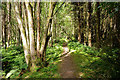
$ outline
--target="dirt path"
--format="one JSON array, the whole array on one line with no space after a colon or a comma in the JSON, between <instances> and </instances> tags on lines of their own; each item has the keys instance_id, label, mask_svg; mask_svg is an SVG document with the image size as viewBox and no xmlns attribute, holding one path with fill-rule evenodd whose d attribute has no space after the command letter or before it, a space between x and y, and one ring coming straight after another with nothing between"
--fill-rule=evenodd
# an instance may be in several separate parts
<instances>
[{"instance_id":1,"label":"dirt path","mask_svg":"<svg viewBox=\"0 0 120 80\"><path fill-rule=\"evenodd\" d=\"M76 70L75 72L75 66L72 60L72 56L69 54L69 50L68 47L63 47L64 51L64 52L61 54L66 55L62 57L62 61L60 65L59 72L61 77L64 78L76 78L76 73L75 75Z\"/></svg>"}]
</instances>

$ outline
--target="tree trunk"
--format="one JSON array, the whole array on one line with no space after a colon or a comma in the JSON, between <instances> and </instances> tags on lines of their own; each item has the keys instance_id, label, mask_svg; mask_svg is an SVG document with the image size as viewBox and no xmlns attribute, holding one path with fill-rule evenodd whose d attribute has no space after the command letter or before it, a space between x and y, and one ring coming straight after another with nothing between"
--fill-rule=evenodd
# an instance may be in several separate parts
<instances>
[{"instance_id":1,"label":"tree trunk","mask_svg":"<svg viewBox=\"0 0 120 80\"><path fill-rule=\"evenodd\" d=\"M7 40L6 41L7 37L7 32L6 34L7 30L6 32L7 29L7 25L6 18L7 13L6 15L6 7L4 10L3 22L4 28L4 46L5 50L7 46L6 42ZM6 3L3 4L6 6Z\"/></svg>"},{"instance_id":2,"label":"tree trunk","mask_svg":"<svg viewBox=\"0 0 120 80\"><path fill-rule=\"evenodd\" d=\"M84 29L84 45L87 45L87 24L86 26L87 18L87 6L86 8L87 4L87 2L84 6L84 23L83 21Z\"/></svg>"},{"instance_id":3,"label":"tree trunk","mask_svg":"<svg viewBox=\"0 0 120 80\"><path fill-rule=\"evenodd\" d=\"M21 34L23 45L25 57L26 62L28 66L28 70L30 67L30 60L29 47L27 43L26 36L25 35L25 31L23 27L22 21L20 15L18 8L18 6L15 6L16 16L16 18L18 22L18 24Z\"/></svg>"},{"instance_id":4,"label":"tree trunk","mask_svg":"<svg viewBox=\"0 0 120 80\"><path fill-rule=\"evenodd\" d=\"M36 6L37 12L36 16L37 14L37 57L40 58L40 12L41 14L40 6L40 2L37 2L37 8Z\"/></svg>"},{"instance_id":5,"label":"tree trunk","mask_svg":"<svg viewBox=\"0 0 120 80\"><path fill-rule=\"evenodd\" d=\"M49 15L47 21L47 26L46 26L44 35L41 46L40 53L42 57L42 60L45 61L46 49L48 42L51 36L51 34L52 33L48 32L48 30L51 26L52 22L53 14L56 3L57 2L50 2Z\"/></svg>"},{"instance_id":6,"label":"tree trunk","mask_svg":"<svg viewBox=\"0 0 120 80\"><path fill-rule=\"evenodd\" d=\"M52 24L50 32L52 33L52 37L50 37L50 41L51 41L49 45L50 47L53 46L53 42L54 34L54 21L52 21Z\"/></svg>"},{"instance_id":7,"label":"tree trunk","mask_svg":"<svg viewBox=\"0 0 120 80\"><path fill-rule=\"evenodd\" d=\"M28 16L28 21L29 31L30 45L30 51L31 61L32 65L31 70L35 70L34 69L36 66L36 56L35 45L34 36L33 23L32 13L30 4L27 2L25 2L26 7Z\"/></svg>"},{"instance_id":8,"label":"tree trunk","mask_svg":"<svg viewBox=\"0 0 120 80\"><path fill-rule=\"evenodd\" d=\"M7 47L9 47L9 46L10 42L9 44L10 40L10 28L11 24L10 26L11 14L11 3L7 3L8 15L7 14L8 23L7 32L8 30L7 42Z\"/></svg>"},{"instance_id":9,"label":"tree trunk","mask_svg":"<svg viewBox=\"0 0 120 80\"><path fill-rule=\"evenodd\" d=\"M56 34L57 29L56 31L57 27L56 29L57 25L56 27L56 15L55 17L55 21L54 26L55 24L54 29L54 37L53 37L55 40L56 43L56 39L57 35L56 37L57 32Z\"/></svg>"},{"instance_id":10,"label":"tree trunk","mask_svg":"<svg viewBox=\"0 0 120 80\"><path fill-rule=\"evenodd\" d=\"M80 12L80 8L78 8L78 40L80 44L81 42L81 23L80 16L81 16ZM80 2L78 2L78 7L80 7Z\"/></svg>"},{"instance_id":11,"label":"tree trunk","mask_svg":"<svg viewBox=\"0 0 120 80\"><path fill-rule=\"evenodd\" d=\"M96 4L97 13L96 11L97 16L97 20L96 33L96 40L97 46L99 49L100 45L100 8L98 8L100 3L98 1Z\"/></svg>"},{"instance_id":12,"label":"tree trunk","mask_svg":"<svg viewBox=\"0 0 120 80\"><path fill-rule=\"evenodd\" d=\"M88 31L88 46L92 47L90 46L92 46L91 39L91 2L88 2L88 17L87 21Z\"/></svg>"},{"instance_id":13,"label":"tree trunk","mask_svg":"<svg viewBox=\"0 0 120 80\"><path fill-rule=\"evenodd\" d=\"M23 10L24 21L25 27L26 36L28 47L30 45L29 36L29 30L27 21L28 21L27 11L24 3Z\"/></svg>"},{"instance_id":14,"label":"tree trunk","mask_svg":"<svg viewBox=\"0 0 120 80\"><path fill-rule=\"evenodd\" d=\"M2 14L2 45L4 48L5 43L4 45L4 22L5 24L4 19L4 14ZM2 12L4 13L4 9Z\"/></svg>"}]
</instances>

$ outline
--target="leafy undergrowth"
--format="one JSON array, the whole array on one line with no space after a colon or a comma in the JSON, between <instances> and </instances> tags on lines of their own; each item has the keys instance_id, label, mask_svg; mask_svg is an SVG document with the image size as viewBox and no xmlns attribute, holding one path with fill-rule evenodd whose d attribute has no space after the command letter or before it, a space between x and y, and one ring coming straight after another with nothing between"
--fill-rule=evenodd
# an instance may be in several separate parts
<instances>
[{"instance_id":1,"label":"leafy undergrowth","mask_svg":"<svg viewBox=\"0 0 120 80\"><path fill-rule=\"evenodd\" d=\"M49 64L47 67L45 67L41 68L38 72L27 72L24 74L23 74L22 78L59 78L60 76L58 72L58 64L60 60L61 53L63 52L63 49L61 45L57 44L53 44L53 47L47 47L46 55L46 59Z\"/></svg>"},{"instance_id":2,"label":"leafy undergrowth","mask_svg":"<svg viewBox=\"0 0 120 80\"><path fill-rule=\"evenodd\" d=\"M59 62L61 54L63 51L62 46L58 44L53 44L53 47L47 47L46 56L47 63L49 63L47 67L42 67L44 68L40 67L37 71L38 72L28 72L27 69L27 65L25 61L24 52L22 47L13 46L8 48L7 50L6 48L6 50L2 48L0 49L0 53L2 53L2 71L0 71L0 76L2 76L4 78L55 78L59 77L59 73L58 75L57 70L58 69L57 65ZM38 65L41 66L41 65L42 64Z\"/></svg>"},{"instance_id":3,"label":"leafy undergrowth","mask_svg":"<svg viewBox=\"0 0 120 80\"><path fill-rule=\"evenodd\" d=\"M17 47L19 46L12 46L6 49L1 48L0 51L0 52L2 55L2 70L4 71L0 71L1 72L0 76L2 76L4 78L10 78L8 77L15 78L17 75L18 77L22 69L27 69L27 65L25 61L23 48L21 46Z\"/></svg>"},{"instance_id":4,"label":"leafy undergrowth","mask_svg":"<svg viewBox=\"0 0 120 80\"><path fill-rule=\"evenodd\" d=\"M77 77L86 78L120 78L120 65L119 67L120 61L120 50L116 48L114 49L112 49L108 47L102 48L104 49L99 49L99 50L93 47L91 47L85 46L81 44L78 42L70 42L68 45L71 51L74 50L74 51L71 55L73 56L73 60L74 60L77 67Z\"/></svg>"}]
</instances>

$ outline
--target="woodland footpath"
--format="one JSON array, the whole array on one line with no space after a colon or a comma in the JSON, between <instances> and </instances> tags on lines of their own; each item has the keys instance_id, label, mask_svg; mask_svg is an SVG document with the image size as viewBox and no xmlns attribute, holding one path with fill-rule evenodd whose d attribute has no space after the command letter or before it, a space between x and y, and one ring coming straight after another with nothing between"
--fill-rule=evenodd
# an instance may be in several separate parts
<instances>
[{"instance_id":1,"label":"woodland footpath","mask_svg":"<svg viewBox=\"0 0 120 80\"><path fill-rule=\"evenodd\" d=\"M20 79L29 78L85 78L101 78L105 79L110 78L120 78L120 2L50 2L29 2L0 2L0 15L1 21L0 25L1 25L0 49L2 66L0 66L0 78L6 78L10 79L15 78L22 78Z\"/></svg>"}]
</instances>

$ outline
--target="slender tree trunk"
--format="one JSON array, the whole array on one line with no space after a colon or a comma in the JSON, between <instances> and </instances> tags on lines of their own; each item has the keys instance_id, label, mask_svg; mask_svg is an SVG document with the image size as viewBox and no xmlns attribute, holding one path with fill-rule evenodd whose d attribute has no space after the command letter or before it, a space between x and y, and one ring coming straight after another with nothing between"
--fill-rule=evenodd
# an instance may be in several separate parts
<instances>
[{"instance_id":1,"label":"slender tree trunk","mask_svg":"<svg viewBox=\"0 0 120 80\"><path fill-rule=\"evenodd\" d=\"M23 19L22 12L23 12L22 9L22 2L20 2L19 7L20 16L22 20L23 23ZM19 29L19 45L22 45L22 39L21 34Z\"/></svg>"},{"instance_id":2,"label":"slender tree trunk","mask_svg":"<svg viewBox=\"0 0 120 80\"><path fill-rule=\"evenodd\" d=\"M0 23L0 49L2 46L2 29L3 25L2 27L2 21ZM1 6L0 9L0 20L2 20L2 13ZM1 60L0 62L1 64Z\"/></svg>"},{"instance_id":3,"label":"slender tree trunk","mask_svg":"<svg viewBox=\"0 0 120 80\"><path fill-rule=\"evenodd\" d=\"M19 41L19 35L18 31L19 33L19 28L15 26L15 30L17 34L15 34L15 38L17 43L16 42L16 46L20 46Z\"/></svg>"},{"instance_id":4,"label":"slender tree trunk","mask_svg":"<svg viewBox=\"0 0 120 80\"><path fill-rule=\"evenodd\" d=\"M9 47L10 37L10 25L11 13L11 3L8 2L7 5L7 10L8 8L7 12L8 10L7 20L8 22L7 29L8 33L7 31L8 34L7 39L7 47Z\"/></svg>"},{"instance_id":5,"label":"slender tree trunk","mask_svg":"<svg viewBox=\"0 0 120 80\"><path fill-rule=\"evenodd\" d=\"M55 22L54 26L55 24L54 29L54 38L56 43L56 39L57 35L56 37L57 32L56 34L57 29L56 31L57 27L56 29L56 15L55 18Z\"/></svg>"},{"instance_id":6,"label":"slender tree trunk","mask_svg":"<svg viewBox=\"0 0 120 80\"><path fill-rule=\"evenodd\" d=\"M40 12L41 14L40 6L40 2L37 2L37 8L36 6L37 10L37 57L40 58Z\"/></svg>"},{"instance_id":7,"label":"slender tree trunk","mask_svg":"<svg viewBox=\"0 0 120 80\"><path fill-rule=\"evenodd\" d=\"M37 45L36 47L37 43L37 20L36 22L37 18L36 12L38 11L36 11L37 3L38 3L40 2L31 3L33 4L33 7L31 7L32 10L31 11L33 22L33 28L34 38L35 46L35 50L37 50ZM36 54L37 56L37 51Z\"/></svg>"},{"instance_id":8,"label":"slender tree trunk","mask_svg":"<svg viewBox=\"0 0 120 80\"><path fill-rule=\"evenodd\" d=\"M77 11L76 11L74 13L74 37L77 41L78 37L78 33L77 35L78 31L77 24L76 25L77 19ZM75 6L75 11L76 9L76 8Z\"/></svg>"},{"instance_id":9,"label":"slender tree trunk","mask_svg":"<svg viewBox=\"0 0 120 80\"><path fill-rule=\"evenodd\" d=\"M84 23L83 21L84 25L84 45L87 45L87 24L86 26L87 18L86 20L87 16L87 9L86 5L88 4L85 4L84 7Z\"/></svg>"},{"instance_id":10,"label":"slender tree trunk","mask_svg":"<svg viewBox=\"0 0 120 80\"><path fill-rule=\"evenodd\" d=\"M27 43L26 36L25 35L25 31L23 27L22 21L20 15L18 8L18 6L15 6L16 16L16 18L18 22L18 24L21 34L23 45L25 57L26 62L28 66L28 70L30 67L30 60L29 47Z\"/></svg>"},{"instance_id":11,"label":"slender tree trunk","mask_svg":"<svg viewBox=\"0 0 120 80\"><path fill-rule=\"evenodd\" d=\"M18 33L18 38L17 45L19 45L20 47L21 42L21 38L20 34L21 36L20 29L19 28L17 29Z\"/></svg>"},{"instance_id":12,"label":"slender tree trunk","mask_svg":"<svg viewBox=\"0 0 120 80\"><path fill-rule=\"evenodd\" d=\"M7 26L6 17L7 13L6 15L6 9L4 9L4 14L3 19L4 31L4 47L6 50L7 44L6 45L7 37L7 32L6 34L7 30L6 32L7 28ZM6 6L6 3L3 4Z\"/></svg>"},{"instance_id":13,"label":"slender tree trunk","mask_svg":"<svg viewBox=\"0 0 120 80\"><path fill-rule=\"evenodd\" d=\"M100 8L98 8L100 3L98 1L96 4L97 14L96 12L97 16L97 20L96 33L96 39L97 47L100 47Z\"/></svg>"},{"instance_id":14,"label":"slender tree trunk","mask_svg":"<svg viewBox=\"0 0 120 80\"><path fill-rule=\"evenodd\" d=\"M92 46L91 39L91 2L88 2L88 17L87 21L88 31L88 46L92 47L90 46Z\"/></svg>"},{"instance_id":15,"label":"slender tree trunk","mask_svg":"<svg viewBox=\"0 0 120 80\"><path fill-rule=\"evenodd\" d=\"M30 46L29 36L29 32L28 23L27 24L28 20L28 17L26 7L24 3L23 10L24 21L25 27L26 37L28 46Z\"/></svg>"},{"instance_id":16,"label":"slender tree trunk","mask_svg":"<svg viewBox=\"0 0 120 80\"><path fill-rule=\"evenodd\" d=\"M112 31L113 29L113 19L111 17L110 22L110 32L109 30L110 34L109 33L110 41L110 45L112 48L113 44L113 35L112 37L113 33Z\"/></svg>"},{"instance_id":17,"label":"slender tree trunk","mask_svg":"<svg viewBox=\"0 0 120 80\"><path fill-rule=\"evenodd\" d=\"M30 49L31 61L32 65L31 70L35 68L36 66L36 58L37 60L36 56L35 45L34 36L33 23L32 13L30 4L27 2L25 2L26 7L28 16L28 21L29 31L30 45Z\"/></svg>"},{"instance_id":18,"label":"slender tree trunk","mask_svg":"<svg viewBox=\"0 0 120 80\"><path fill-rule=\"evenodd\" d=\"M45 61L46 52L46 48L49 40L51 36L51 35L50 31L48 34L48 29L51 27L53 15L54 10L56 3L57 2L50 2L49 15L48 19L47 20L47 26L46 26L44 35L43 40L41 45L41 49L40 50L43 61Z\"/></svg>"},{"instance_id":19,"label":"slender tree trunk","mask_svg":"<svg viewBox=\"0 0 120 80\"><path fill-rule=\"evenodd\" d=\"M4 32L3 21L2 22L2 46L4 46Z\"/></svg>"},{"instance_id":20,"label":"slender tree trunk","mask_svg":"<svg viewBox=\"0 0 120 80\"><path fill-rule=\"evenodd\" d=\"M4 19L4 14L2 14L2 46L6 45L4 43L4 22L5 24ZM4 9L2 12L4 13Z\"/></svg>"},{"instance_id":21,"label":"slender tree trunk","mask_svg":"<svg viewBox=\"0 0 120 80\"><path fill-rule=\"evenodd\" d=\"M50 32L52 33L52 37L50 37L50 41L51 41L49 44L50 47L53 46L53 42L54 32L54 21L52 21L52 24Z\"/></svg>"},{"instance_id":22,"label":"slender tree trunk","mask_svg":"<svg viewBox=\"0 0 120 80\"><path fill-rule=\"evenodd\" d=\"M81 42L81 21L80 16L81 16L80 12L80 8L78 8L78 40L80 44ZM78 7L80 7L80 2L78 2Z\"/></svg>"}]
</instances>

